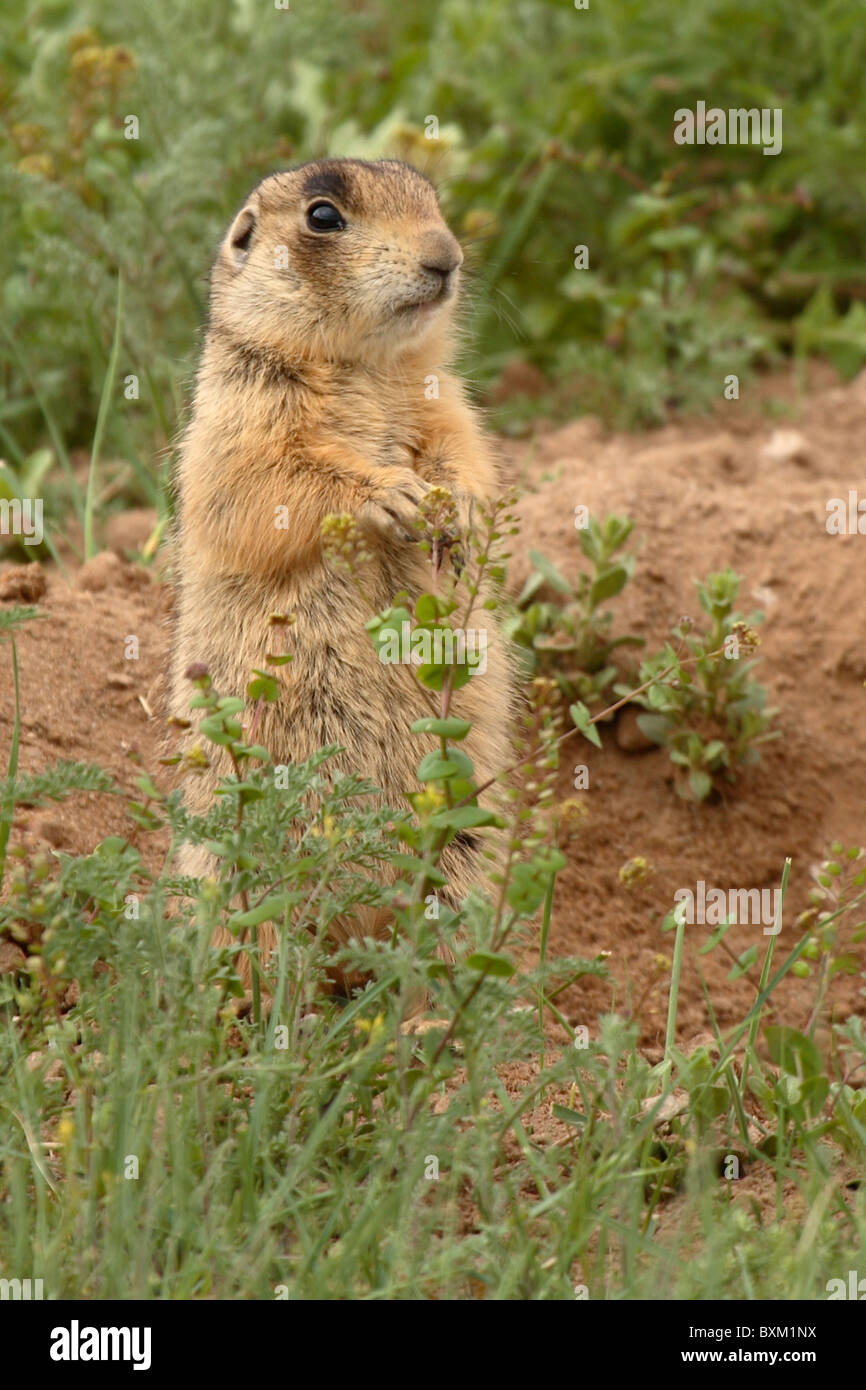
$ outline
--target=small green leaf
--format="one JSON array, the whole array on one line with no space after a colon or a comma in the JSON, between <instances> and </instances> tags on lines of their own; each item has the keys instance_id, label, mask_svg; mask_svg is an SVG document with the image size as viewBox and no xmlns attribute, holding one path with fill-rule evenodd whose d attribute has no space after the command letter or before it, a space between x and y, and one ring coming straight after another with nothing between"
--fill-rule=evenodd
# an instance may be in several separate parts
<instances>
[{"instance_id":1,"label":"small green leaf","mask_svg":"<svg viewBox=\"0 0 866 1390\"><path fill-rule=\"evenodd\" d=\"M472 727L469 721L459 719L455 717L439 718L428 717L415 721L411 726L412 732L420 734L427 733L448 739L461 740L467 736Z\"/></svg>"},{"instance_id":2,"label":"small green leaf","mask_svg":"<svg viewBox=\"0 0 866 1390\"><path fill-rule=\"evenodd\" d=\"M218 712L223 716L244 713L246 706L244 700L238 697L231 697L227 696L219 699L216 707Z\"/></svg>"},{"instance_id":3,"label":"small green leaf","mask_svg":"<svg viewBox=\"0 0 866 1390\"><path fill-rule=\"evenodd\" d=\"M94 853L110 855L114 855L120 853L127 848L127 840L119 836L109 836L102 840L96 847Z\"/></svg>"},{"instance_id":4,"label":"small green leaf","mask_svg":"<svg viewBox=\"0 0 866 1390\"><path fill-rule=\"evenodd\" d=\"M416 856L392 852L389 856L389 864L404 873L414 875L423 872L428 880L438 885L443 886L447 884L447 878L435 865Z\"/></svg>"},{"instance_id":5,"label":"small green leaf","mask_svg":"<svg viewBox=\"0 0 866 1390\"><path fill-rule=\"evenodd\" d=\"M471 760L459 750L449 749L447 758L443 758L438 751L433 751L424 757L418 767L417 777L420 782L445 779L456 776L471 777L474 770Z\"/></svg>"},{"instance_id":6,"label":"small green leaf","mask_svg":"<svg viewBox=\"0 0 866 1390\"><path fill-rule=\"evenodd\" d=\"M417 601L415 607L417 622L422 625L433 625L440 616L440 606L435 596L430 594L422 594Z\"/></svg>"},{"instance_id":7,"label":"small green leaf","mask_svg":"<svg viewBox=\"0 0 866 1390\"><path fill-rule=\"evenodd\" d=\"M645 712L637 715L636 722L642 733L653 742L660 745L664 744L668 733L671 727L671 723L668 717L662 714Z\"/></svg>"},{"instance_id":8,"label":"small green leaf","mask_svg":"<svg viewBox=\"0 0 866 1390\"><path fill-rule=\"evenodd\" d=\"M726 918L716 930L711 937L699 950L698 954L703 955L707 954L715 948L721 941L731 925L732 922Z\"/></svg>"},{"instance_id":9,"label":"small green leaf","mask_svg":"<svg viewBox=\"0 0 866 1390\"><path fill-rule=\"evenodd\" d=\"M768 1025L763 1032L772 1061L784 1071L802 1078L818 1076L823 1075L823 1065L820 1052L815 1043L808 1037L794 1028L780 1025Z\"/></svg>"},{"instance_id":10,"label":"small green leaf","mask_svg":"<svg viewBox=\"0 0 866 1390\"><path fill-rule=\"evenodd\" d=\"M248 700L255 701L261 699L274 703L278 701L280 690L277 680L269 674L254 668L254 674L257 678L249 683L246 689Z\"/></svg>"},{"instance_id":11,"label":"small green leaf","mask_svg":"<svg viewBox=\"0 0 866 1390\"><path fill-rule=\"evenodd\" d=\"M136 779L136 785L144 795L153 800L162 800L162 794L147 774L143 774Z\"/></svg>"},{"instance_id":12,"label":"small green leaf","mask_svg":"<svg viewBox=\"0 0 866 1390\"><path fill-rule=\"evenodd\" d=\"M592 582L589 593L590 605L594 607L601 602L619 594L630 578L629 568L623 564L618 564L601 571Z\"/></svg>"},{"instance_id":13,"label":"small green leaf","mask_svg":"<svg viewBox=\"0 0 866 1390\"><path fill-rule=\"evenodd\" d=\"M448 828L456 831L486 826L501 826L504 822L493 813L478 806L466 806L453 809L448 809L437 812L431 817L431 823L438 828Z\"/></svg>"},{"instance_id":14,"label":"small green leaf","mask_svg":"<svg viewBox=\"0 0 866 1390\"><path fill-rule=\"evenodd\" d=\"M558 1104L554 1104L552 1113L554 1117L569 1124L581 1127L585 1125L587 1120L585 1115Z\"/></svg>"},{"instance_id":15,"label":"small green leaf","mask_svg":"<svg viewBox=\"0 0 866 1390\"><path fill-rule=\"evenodd\" d=\"M220 714L207 717L201 721L200 728L201 733L212 742L222 746L227 746L239 741L242 736L242 728L237 722L230 719L226 721Z\"/></svg>"},{"instance_id":16,"label":"small green leaf","mask_svg":"<svg viewBox=\"0 0 866 1390\"><path fill-rule=\"evenodd\" d=\"M48 616L41 612L35 607L16 607L10 610L0 610L0 631L13 631L28 622Z\"/></svg>"},{"instance_id":17,"label":"small green leaf","mask_svg":"<svg viewBox=\"0 0 866 1390\"><path fill-rule=\"evenodd\" d=\"M470 968L482 973L504 978L510 978L515 972L516 966L504 956L484 951L477 951L466 957L465 964Z\"/></svg>"},{"instance_id":18,"label":"small green leaf","mask_svg":"<svg viewBox=\"0 0 866 1390\"><path fill-rule=\"evenodd\" d=\"M236 750L238 755L251 758L266 762L270 760L270 754L268 749L261 745L242 745Z\"/></svg>"},{"instance_id":19,"label":"small green leaf","mask_svg":"<svg viewBox=\"0 0 866 1390\"><path fill-rule=\"evenodd\" d=\"M572 588L553 563L537 551L529 550L529 559L531 563L549 585L560 593L572 595Z\"/></svg>"},{"instance_id":20,"label":"small green leaf","mask_svg":"<svg viewBox=\"0 0 866 1390\"><path fill-rule=\"evenodd\" d=\"M734 980L739 978L747 972L756 961L758 949L756 945L752 945L738 957L738 960L728 973L727 980Z\"/></svg>"},{"instance_id":21,"label":"small green leaf","mask_svg":"<svg viewBox=\"0 0 866 1390\"><path fill-rule=\"evenodd\" d=\"M712 790L712 779L704 770L694 769L689 773L689 786L692 794L696 801L701 801L705 800Z\"/></svg>"},{"instance_id":22,"label":"small green leaf","mask_svg":"<svg viewBox=\"0 0 866 1390\"><path fill-rule=\"evenodd\" d=\"M570 714L576 726L580 731L595 747L602 748L601 740L596 727L592 722L592 718L588 709L582 702L576 702L570 706Z\"/></svg>"}]
</instances>

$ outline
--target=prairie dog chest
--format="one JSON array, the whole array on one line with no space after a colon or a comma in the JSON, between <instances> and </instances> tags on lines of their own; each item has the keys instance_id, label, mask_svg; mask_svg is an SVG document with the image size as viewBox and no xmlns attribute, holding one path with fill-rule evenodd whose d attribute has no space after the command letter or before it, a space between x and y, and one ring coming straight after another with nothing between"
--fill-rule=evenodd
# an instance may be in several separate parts
<instances>
[{"instance_id":1,"label":"prairie dog chest","mask_svg":"<svg viewBox=\"0 0 866 1390\"><path fill-rule=\"evenodd\" d=\"M416 382L370 380L337 382L321 421L323 434L349 446L375 465L409 467L414 456L422 452L431 426L429 401L425 400L423 379Z\"/></svg>"}]
</instances>

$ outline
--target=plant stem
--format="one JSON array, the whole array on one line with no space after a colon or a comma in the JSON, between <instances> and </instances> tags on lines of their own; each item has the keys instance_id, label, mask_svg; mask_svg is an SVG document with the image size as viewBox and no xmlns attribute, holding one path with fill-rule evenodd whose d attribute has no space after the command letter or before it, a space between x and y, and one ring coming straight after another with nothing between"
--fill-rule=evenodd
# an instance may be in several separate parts
<instances>
[{"instance_id":1,"label":"plant stem","mask_svg":"<svg viewBox=\"0 0 866 1390\"><path fill-rule=\"evenodd\" d=\"M15 798L15 782L18 768L20 729L20 693L17 648L14 632L10 636L12 655L14 691L14 717L12 737L7 772L9 788L0 820L0 888L2 888L5 867L7 847L14 816Z\"/></svg>"},{"instance_id":2,"label":"plant stem","mask_svg":"<svg viewBox=\"0 0 866 1390\"><path fill-rule=\"evenodd\" d=\"M95 500L97 468L118 362L121 338L123 283L119 275L114 332L107 370L102 389L93 440L85 501L84 524L85 561L91 559L95 553L93 533L93 516Z\"/></svg>"},{"instance_id":3,"label":"plant stem","mask_svg":"<svg viewBox=\"0 0 866 1390\"><path fill-rule=\"evenodd\" d=\"M540 964L543 968L546 961L546 956L551 919L556 879L556 873L552 873L545 897L541 929L540 948ZM543 1030L543 1012L544 1000L543 991L539 991L539 1028Z\"/></svg>"},{"instance_id":4,"label":"plant stem","mask_svg":"<svg viewBox=\"0 0 866 1390\"><path fill-rule=\"evenodd\" d=\"M789 856L785 861L781 880L779 906L773 924L773 933L770 937L764 959L758 990L759 998L767 988L776 940L780 928L786 890L792 861ZM747 1079L750 1061L753 1055L761 1019L762 1010L757 1010L749 1026L748 1043L744 1059L741 1083L741 1095L745 1097Z\"/></svg>"},{"instance_id":5,"label":"plant stem","mask_svg":"<svg viewBox=\"0 0 866 1390\"><path fill-rule=\"evenodd\" d=\"M680 912L677 922L677 927L674 948L665 1044L665 1060L670 1062L672 1052L675 1042L679 987L685 935L685 914Z\"/></svg>"}]
</instances>

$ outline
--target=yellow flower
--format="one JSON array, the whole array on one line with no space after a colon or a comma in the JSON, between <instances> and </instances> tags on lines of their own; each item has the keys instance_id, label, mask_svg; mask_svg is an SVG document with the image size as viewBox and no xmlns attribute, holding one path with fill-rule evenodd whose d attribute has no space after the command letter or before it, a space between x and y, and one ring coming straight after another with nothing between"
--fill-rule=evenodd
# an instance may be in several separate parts
<instances>
[{"instance_id":1,"label":"yellow flower","mask_svg":"<svg viewBox=\"0 0 866 1390\"><path fill-rule=\"evenodd\" d=\"M77 46L73 51L70 65L73 71L77 73L93 71L101 66L105 50L97 43L90 43Z\"/></svg>"},{"instance_id":2,"label":"yellow flower","mask_svg":"<svg viewBox=\"0 0 866 1390\"><path fill-rule=\"evenodd\" d=\"M414 808L420 819L424 820L437 812L446 804L443 794L429 787L414 797Z\"/></svg>"},{"instance_id":3,"label":"yellow flower","mask_svg":"<svg viewBox=\"0 0 866 1390\"><path fill-rule=\"evenodd\" d=\"M654 868L644 856L635 856L619 869L618 874L621 882L627 887L646 882L654 872Z\"/></svg>"},{"instance_id":4,"label":"yellow flower","mask_svg":"<svg viewBox=\"0 0 866 1390\"><path fill-rule=\"evenodd\" d=\"M355 1025L355 1031L362 1034L368 1034L370 1043L375 1043L381 1035L384 1029L384 1013L379 1013L373 1020L359 1019Z\"/></svg>"}]
</instances>

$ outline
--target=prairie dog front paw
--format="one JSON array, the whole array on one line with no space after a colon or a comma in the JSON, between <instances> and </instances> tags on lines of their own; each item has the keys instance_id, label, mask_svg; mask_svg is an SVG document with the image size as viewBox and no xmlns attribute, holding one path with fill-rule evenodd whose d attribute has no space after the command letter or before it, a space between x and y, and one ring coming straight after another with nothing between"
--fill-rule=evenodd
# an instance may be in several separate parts
<instances>
[{"instance_id":1,"label":"prairie dog front paw","mask_svg":"<svg viewBox=\"0 0 866 1390\"><path fill-rule=\"evenodd\" d=\"M360 518L380 530L393 534L406 541L416 541L420 538L417 526L418 506L431 486L412 470L408 468L389 470L390 476L361 507L359 513Z\"/></svg>"}]
</instances>

